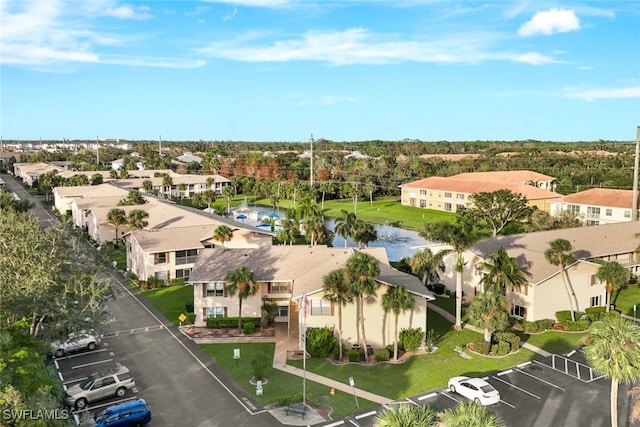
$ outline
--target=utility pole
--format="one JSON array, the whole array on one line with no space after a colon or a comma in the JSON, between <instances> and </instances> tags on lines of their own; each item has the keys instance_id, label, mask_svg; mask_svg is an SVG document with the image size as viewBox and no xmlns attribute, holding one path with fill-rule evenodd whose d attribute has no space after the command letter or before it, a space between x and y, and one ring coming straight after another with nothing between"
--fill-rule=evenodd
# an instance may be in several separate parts
<instances>
[{"instance_id":1,"label":"utility pole","mask_svg":"<svg viewBox=\"0 0 640 427\"><path fill-rule=\"evenodd\" d=\"M311 150L310 165L310 187L313 187L314 183L314 173L313 162L314 158L313 149L313 142L314 142L313 138L313 134L311 134L310 143Z\"/></svg>"},{"instance_id":2,"label":"utility pole","mask_svg":"<svg viewBox=\"0 0 640 427\"><path fill-rule=\"evenodd\" d=\"M99 138L97 135L96 140L96 145L97 159L96 163L98 166L100 162L99 159Z\"/></svg>"},{"instance_id":3,"label":"utility pole","mask_svg":"<svg viewBox=\"0 0 640 427\"><path fill-rule=\"evenodd\" d=\"M162 153L162 150L161 145L162 141L162 137L160 134L159 139L159 154L161 157Z\"/></svg>"},{"instance_id":4,"label":"utility pole","mask_svg":"<svg viewBox=\"0 0 640 427\"><path fill-rule=\"evenodd\" d=\"M633 221L637 221L640 220L639 216L638 203L638 177L640 173L640 126L637 127L635 159L633 185L632 209Z\"/></svg>"}]
</instances>

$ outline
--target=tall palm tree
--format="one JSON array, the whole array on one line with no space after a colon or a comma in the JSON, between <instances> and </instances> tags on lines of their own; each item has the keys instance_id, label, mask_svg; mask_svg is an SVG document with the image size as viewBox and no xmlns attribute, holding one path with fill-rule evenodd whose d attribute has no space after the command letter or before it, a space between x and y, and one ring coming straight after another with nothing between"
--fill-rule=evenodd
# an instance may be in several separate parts
<instances>
[{"instance_id":1,"label":"tall palm tree","mask_svg":"<svg viewBox=\"0 0 640 427\"><path fill-rule=\"evenodd\" d=\"M353 300L353 296L345 280L345 274L344 270L340 269L332 271L323 278L323 290L324 296L323 298L337 305L338 309L338 331L339 353L339 360L342 360L343 355L342 328L342 309L347 303L351 303Z\"/></svg>"},{"instance_id":2,"label":"tall palm tree","mask_svg":"<svg viewBox=\"0 0 640 427\"><path fill-rule=\"evenodd\" d=\"M430 248L426 247L425 248L417 252L409 259L408 263L413 273L421 277L422 284L426 286L429 285L432 280L439 279L438 271L443 272L444 274L446 266L442 259L451 251L446 250L442 250L434 254Z\"/></svg>"},{"instance_id":3,"label":"tall palm tree","mask_svg":"<svg viewBox=\"0 0 640 427\"><path fill-rule=\"evenodd\" d=\"M353 236L353 234L357 220L356 214L343 209L341 210L343 217L336 219L334 231L339 235L343 237L344 241L344 247L347 248L347 239Z\"/></svg>"},{"instance_id":4,"label":"tall palm tree","mask_svg":"<svg viewBox=\"0 0 640 427\"><path fill-rule=\"evenodd\" d=\"M607 294L606 303L606 311L610 312L611 298L612 292L620 289L626 285L629 281L629 271L619 263L615 261L607 262L606 261L601 264L596 273L596 277L605 283L605 289Z\"/></svg>"},{"instance_id":5,"label":"tall palm tree","mask_svg":"<svg viewBox=\"0 0 640 427\"><path fill-rule=\"evenodd\" d=\"M368 247L369 242L377 240L378 238L377 232L373 224L361 220L357 220L354 227L352 236L354 241L358 243L359 250Z\"/></svg>"},{"instance_id":6,"label":"tall palm tree","mask_svg":"<svg viewBox=\"0 0 640 427\"><path fill-rule=\"evenodd\" d=\"M228 185L222 188L222 194L225 198L226 200L227 209L227 213L231 212L230 211L230 206L231 200L234 195L234 189L232 186Z\"/></svg>"},{"instance_id":7,"label":"tall palm tree","mask_svg":"<svg viewBox=\"0 0 640 427\"><path fill-rule=\"evenodd\" d=\"M164 195L169 199L173 198L172 197L172 192L173 180L171 176L167 174L164 174L162 179L163 191ZM167 190L168 187L168 192Z\"/></svg>"},{"instance_id":8,"label":"tall palm tree","mask_svg":"<svg viewBox=\"0 0 640 427\"><path fill-rule=\"evenodd\" d=\"M213 239L220 242L224 251L225 248L224 244L232 239L233 235L232 229L225 225L220 225L214 230L213 235Z\"/></svg>"},{"instance_id":9,"label":"tall palm tree","mask_svg":"<svg viewBox=\"0 0 640 427\"><path fill-rule=\"evenodd\" d=\"M151 180L144 180L142 183L142 187L146 193L151 193L153 189L153 184Z\"/></svg>"},{"instance_id":10,"label":"tall palm tree","mask_svg":"<svg viewBox=\"0 0 640 427\"><path fill-rule=\"evenodd\" d=\"M452 408L446 409L441 415L440 421L442 427L505 427L504 423L499 417L486 407L481 405L476 404L470 401L465 401Z\"/></svg>"},{"instance_id":11,"label":"tall palm tree","mask_svg":"<svg viewBox=\"0 0 640 427\"><path fill-rule=\"evenodd\" d=\"M122 206L123 205L137 205L144 204L147 202L146 201L139 191L133 190L134 191L129 191L126 198L123 199L118 202L118 205Z\"/></svg>"},{"instance_id":12,"label":"tall palm tree","mask_svg":"<svg viewBox=\"0 0 640 427\"><path fill-rule=\"evenodd\" d=\"M358 320L360 324L362 343L367 358L367 346L365 329L364 306L364 301L365 297L374 295L381 284L375 280L380 273L380 267L377 259L370 255L362 252L357 252L347 260L345 270L345 278L350 291L355 297L358 303Z\"/></svg>"},{"instance_id":13,"label":"tall palm tree","mask_svg":"<svg viewBox=\"0 0 640 427\"><path fill-rule=\"evenodd\" d=\"M572 252L573 248L570 242L564 239L557 239L550 242L550 247L545 251L544 255L547 261L552 265L560 267L560 273L562 276L569 301L571 310L572 321L575 321L575 314L573 304L572 295L576 302L575 310L578 310L578 304L576 295L571 286L566 269L567 266L575 261L576 257L575 253Z\"/></svg>"},{"instance_id":14,"label":"tall palm tree","mask_svg":"<svg viewBox=\"0 0 640 427\"><path fill-rule=\"evenodd\" d=\"M455 329L461 330L462 292L463 271L466 264L464 257L464 252L482 238L488 236L488 230L481 228L477 223L466 217L458 216L454 222L442 222L431 224L425 224L424 230L419 234L428 240L433 240L442 242L451 246L457 255L456 268L456 314Z\"/></svg>"},{"instance_id":15,"label":"tall palm tree","mask_svg":"<svg viewBox=\"0 0 640 427\"><path fill-rule=\"evenodd\" d=\"M118 249L119 230L119 226L127 224L127 217L126 213L123 209L117 208L113 208L108 211L107 216L107 221L115 226L115 234L114 247Z\"/></svg>"},{"instance_id":16,"label":"tall palm tree","mask_svg":"<svg viewBox=\"0 0 640 427\"><path fill-rule=\"evenodd\" d=\"M611 382L610 396L611 426L617 427L618 423L617 407L618 395L618 386L620 382L632 384L640 379L640 336L640 325L618 316L605 316L602 321L595 322L592 326L590 332L591 343L585 347L585 357L595 372L610 378Z\"/></svg>"},{"instance_id":17,"label":"tall palm tree","mask_svg":"<svg viewBox=\"0 0 640 427\"><path fill-rule=\"evenodd\" d=\"M317 242L321 240L326 235L328 231L325 226L323 216L307 216L304 221L303 226L305 230L305 235L312 246L317 244Z\"/></svg>"},{"instance_id":18,"label":"tall palm tree","mask_svg":"<svg viewBox=\"0 0 640 427\"><path fill-rule=\"evenodd\" d=\"M241 266L228 272L225 278L228 294L232 297L237 294L239 299L238 316L238 326L239 334L242 330L242 303L244 299L255 294L258 288L253 276L253 272L246 266Z\"/></svg>"},{"instance_id":19,"label":"tall palm tree","mask_svg":"<svg viewBox=\"0 0 640 427\"><path fill-rule=\"evenodd\" d=\"M519 268L517 259L510 257L503 247L496 252L488 256L487 261L479 263L477 266L484 274L480 281L483 286L485 292L491 292L504 295L506 294L507 289L515 289L519 290L524 286L526 286L528 281L524 272Z\"/></svg>"},{"instance_id":20,"label":"tall palm tree","mask_svg":"<svg viewBox=\"0 0 640 427\"><path fill-rule=\"evenodd\" d=\"M413 297L406 288L399 286L395 287L389 287L386 293L382 297L382 307L385 313L392 312L394 315L394 360L397 360L398 356L398 323L399 315L408 310L412 310L415 305L415 301Z\"/></svg>"},{"instance_id":21,"label":"tall palm tree","mask_svg":"<svg viewBox=\"0 0 640 427\"><path fill-rule=\"evenodd\" d=\"M185 194L187 187L188 186L184 183L181 183L177 185L180 193L180 197L181 205Z\"/></svg>"},{"instance_id":22,"label":"tall palm tree","mask_svg":"<svg viewBox=\"0 0 640 427\"><path fill-rule=\"evenodd\" d=\"M471 322L484 329L484 340L490 344L493 332L506 329L509 325L508 305L503 296L499 294L488 292L476 294L469 304L466 312Z\"/></svg>"},{"instance_id":23,"label":"tall palm tree","mask_svg":"<svg viewBox=\"0 0 640 427\"><path fill-rule=\"evenodd\" d=\"M148 224L147 218L149 217L148 212L140 209L137 209L130 211L127 217L127 224L131 230L136 230L145 228Z\"/></svg>"},{"instance_id":24,"label":"tall palm tree","mask_svg":"<svg viewBox=\"0 0 640 427\"><path fill-rule=\"evenodd\" d=\"M438 425L437 413L435 409L429 406L405 404L391 406L377 415L374 422L374 427L430 427Z\"/></svg>"}]
</instances>

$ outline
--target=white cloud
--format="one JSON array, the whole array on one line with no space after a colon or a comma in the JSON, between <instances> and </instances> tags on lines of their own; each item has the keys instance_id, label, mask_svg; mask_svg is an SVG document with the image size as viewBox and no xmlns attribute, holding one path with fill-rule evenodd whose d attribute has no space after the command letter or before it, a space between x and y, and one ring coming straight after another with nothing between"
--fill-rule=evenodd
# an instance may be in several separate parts
<instances>
[{"instance_id":1,"label":"white cloud","mask_svg":"<svg viewBox=\"0 0 640 427\"><path fill-rule=\"evenodd\" d=\"M561 62L554 59L548 56L543 55L536 52L527 52L527 53L515 55L513 59L518 62L522 62L534 65L542 65L552 63L556 63Z\"/></svg>"},{"instance_id":2,"label":"white cloud","mask_svg":"<svg viewBox=\"0 0 640 427\"><path fill-rule=\"evenodd\" d=\"M108 7L101 12L101 15L121 19L127 19L142 20L149 19L153 17L149 12L149 7L139 7L135 9L128 5L122 5L117 7Z\"/></svg>"},{"instance_id":3,"label":"white cloud","mask_svg":"<svg viewBox=\"0 0 640 427\"><path fill-rule=\"evenodd\" d=\"M518 30L518 35L525 37L531 36L537 34L541 34L550 35L556 33L574 31L580 29L580 21L573 10L553 8L547 11L537 12L532 19L523 24Z\"/></svg>"},{"instance_id":4,"label":"white cloud","mask_svg":"<svg viewBox=\"0 0 640 427\"><path fill-rule=\"evenodd\" d=\"M223 17L223 21L226 21L224 22L231 20L236 16L238 12L237 8L234 7L231 13L230 13Z\"/></svg>"},{"instance_id":5,"label":"white cloud","mask_svg":"<svg viewBox=\"0 0 640 427\"><path fill-rule=\"evenodd\" d=\"M278 7L286 5L292 3L288 0L204 0L212 3L218 3L229 4L237 6L264 7Z\"/></svg>"},{"instance_id":6,"label":"white cloud","mask_svg":"<svg viewBox=\"0 0 640 427\"><path fill-rule=\"evenodd\" d=\"M617 88L604 88L592 89L570 88L564 88L565 97L572 99L579 99L587 101L592 101L600 99L634 98L640 98L640 86L629 86L631 87Z\"/></svg>"}]
</instances>

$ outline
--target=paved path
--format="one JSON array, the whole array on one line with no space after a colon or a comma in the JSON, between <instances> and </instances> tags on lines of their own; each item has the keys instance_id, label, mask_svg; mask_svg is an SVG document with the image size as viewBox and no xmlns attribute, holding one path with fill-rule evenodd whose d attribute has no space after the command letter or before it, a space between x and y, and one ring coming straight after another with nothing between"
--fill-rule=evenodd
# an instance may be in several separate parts
<instances>
[{"instance_id":1,"label":"paved path","mask_svg":"<svg viewBox=\"0 0 640 427\"><path fill-rule=\"evenodd\" d=\"M439 307L434 304L429 304L428 308L434 311L452 323L455 323L455 316L451 314L447 311ZM521 346L545 357L551 356L552 354L538 347L532 345L525 342ZM484 331L481 329L472 325L467 324L463 324L463 328L471 330L480 333L484 335Z\"/></svg>"}]
</instances>

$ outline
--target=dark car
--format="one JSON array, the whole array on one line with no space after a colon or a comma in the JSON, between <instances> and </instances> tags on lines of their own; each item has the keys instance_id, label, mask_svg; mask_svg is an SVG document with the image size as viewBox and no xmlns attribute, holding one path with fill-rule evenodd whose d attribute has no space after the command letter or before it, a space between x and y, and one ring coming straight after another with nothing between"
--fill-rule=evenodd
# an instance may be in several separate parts
<instances>
[{"instance_id":1,"label":"dark car","mask_svg":"<svg viewBox=\"0 0 640 427\"><path fill-rule=\"evenodd\" d=\"M94 419L96 427L108 427L141 426L151 421L151 412L144 398L135 400L112 406L95 415Z\"/></svg>"}]
</instances>

